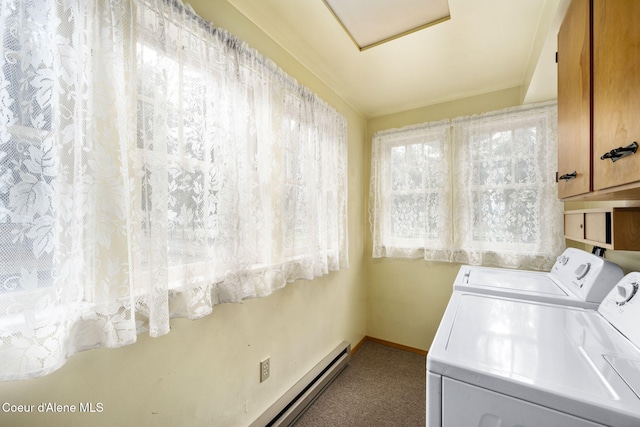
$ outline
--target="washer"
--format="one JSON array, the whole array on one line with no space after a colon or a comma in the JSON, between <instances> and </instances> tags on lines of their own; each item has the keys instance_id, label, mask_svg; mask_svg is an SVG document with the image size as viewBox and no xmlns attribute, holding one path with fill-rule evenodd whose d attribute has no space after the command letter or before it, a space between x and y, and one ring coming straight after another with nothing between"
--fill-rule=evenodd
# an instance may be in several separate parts
<instances>
[{"instance_id":1,"label":"washer","mask_svg":"<svg viewBox=\"0 0 640 427\"><path fill-rule=\"evenodd\" d=\"M470 293L462 291L454 291L427 357L427 427L481 426L522 427L554 426L571 427L597 426L640 427L640 299L637 295L640 282L640 272L626 275L607 296L596 310Z\"/></svg>"},{"instance_id":2,"label":"washer","mask_svg":"<svg viewBox=\"0 0 640 427\"><path fill-rule=\"evenodd\" d=\"M612 288L625 275L621 267L598 256L575 248L567 248L555 263L550 272L543 272L473 266L465 265L461 267L453 285L454 290L500 296L595 309Z\"/></svg>"}]
</instances>

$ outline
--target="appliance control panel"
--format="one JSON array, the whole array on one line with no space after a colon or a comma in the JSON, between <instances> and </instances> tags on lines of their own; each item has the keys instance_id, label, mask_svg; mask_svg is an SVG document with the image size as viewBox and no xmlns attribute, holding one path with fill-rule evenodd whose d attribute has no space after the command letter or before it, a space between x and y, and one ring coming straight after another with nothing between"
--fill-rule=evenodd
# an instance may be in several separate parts
<instances>
[{"instance_id":1,"label":"appliance control panel","mask_svg":"<svg viewBox=\"0 0 640 427\"><path fill-rule=\"evenodd\" d=\"M640 329L638 326L640 323L640 294L638 291L640 284L640 272L632 272L623 277L603 300L598 309L598 312L631 341L637 346L640 346Z\"/></svg>"},{"instance_id":2,"label":"appliance control panel","mask_svg":"<svg viewBox=\"0 0 640 427\"><path fill-rule=\"evenodd\" d=\"M623 271L619 266L593 254L574 248L568 248L558 258L551 271L552 276L572 291L577 296L584 301L600 303L613 287L624 275Z\"/></svg>"}]
</instances>

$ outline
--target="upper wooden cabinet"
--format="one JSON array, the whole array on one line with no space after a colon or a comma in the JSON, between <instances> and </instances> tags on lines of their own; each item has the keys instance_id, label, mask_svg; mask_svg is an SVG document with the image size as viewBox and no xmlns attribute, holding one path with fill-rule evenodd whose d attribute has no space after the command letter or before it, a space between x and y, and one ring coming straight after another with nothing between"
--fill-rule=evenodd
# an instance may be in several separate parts
<instances>
[{"instance_id":1,"label":"upper wooden cabinet","mask_svg":"<svg viewBox=\"0 0 640 427\"><path fill-rule=\"evenodd\" d=\"M558 192L560 199L591 192L591 83L590 0L575 0L570 4L558 34L558 176Z\"/></svg>"},{"instance_id":2,"label":"upper wooden cabinet","mask_svg":"<svg viewBox=\"0 0 640 427\"><path fill-rule=\"evenodd\" d=\"M604 154L619 147L625 148L635 142L640 142L640 0L598 0L593 2L593 30L594 34L593 49L593 111L594 191L640 181L640 153L634 154L614 162L609 159L600 159Z\"/></svg>"},{"instance_id":3,"label":"upper wooden cabinet","mask_svg":"<svg viewBox=\"0 0 640 427\"><path fill-rule=\"evenodd\" d=\"M640 24L640 0L572 0L558 35L558 169L559 177L558 190L559 197L565 199L591 199L640 198L640 153L628 155L633 150L634 142L640 143Z\"/></svg>"}]
</instances>

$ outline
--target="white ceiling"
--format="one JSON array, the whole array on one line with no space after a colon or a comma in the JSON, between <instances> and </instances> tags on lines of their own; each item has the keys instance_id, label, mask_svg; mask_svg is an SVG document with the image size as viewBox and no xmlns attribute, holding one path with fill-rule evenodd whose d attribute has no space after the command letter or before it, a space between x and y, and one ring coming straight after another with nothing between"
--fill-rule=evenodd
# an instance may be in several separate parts
<instances>
[{"instance_id":1,"label":"white ceiling","mask_svg":"<svg viewBox=\"0 0 640 427\"><path fill-rule=\"evenodd\" d=\"M448 0L451 19L362 51L357 46L323 0L227 0L237 9L366 117L370 118L523 85L524 103L556 98L555 45L557 31L569 0ZM373 0L363 0L365 5Z\"/></svg>"}]
</instances>

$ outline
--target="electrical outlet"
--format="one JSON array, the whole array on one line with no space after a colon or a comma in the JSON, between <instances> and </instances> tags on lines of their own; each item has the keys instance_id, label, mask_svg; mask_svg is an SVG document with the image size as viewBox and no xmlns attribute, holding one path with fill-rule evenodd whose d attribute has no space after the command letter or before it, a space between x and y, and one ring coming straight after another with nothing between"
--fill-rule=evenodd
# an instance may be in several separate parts
<instances>
[{"instance_id":1,"label":"electrical outlet","mask_svg":"<svg viewBox=\"0 0 640 427\"><path fill-rule=\"evenodd\" d=\"M264 360L260 362L260 382L262 382L268 379L270 375L270 359L269 357Z\"/></svg>"}]
</instances>

